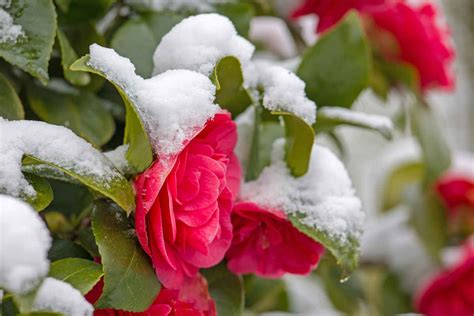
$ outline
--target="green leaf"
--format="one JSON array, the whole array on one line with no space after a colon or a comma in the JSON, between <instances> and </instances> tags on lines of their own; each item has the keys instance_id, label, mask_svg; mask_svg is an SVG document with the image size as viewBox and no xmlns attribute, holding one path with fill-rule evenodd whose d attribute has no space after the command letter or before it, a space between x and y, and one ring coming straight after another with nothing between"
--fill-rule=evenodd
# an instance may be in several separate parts
<instances>
[{"instance_id":1,"label":"green leaf","mask_svg":"<svg viewBox=\"0 0 474 316\"><path fill-rule=\"evenodd\" d=\"M242 278L229 272L224 264L221 264L210 269L201 271L207 280L210 294L216 304L218 315L234 316L238 316L242 315L244 306L244 295Z\"/></svg>"},{"instance_id":2,"label":"green leaf","mask_svg":"<svg viewBox=\"0 0 474 316\"><path fill-rule=\"evenodd\" d=\"M111 47L117 51L121 55L130 59L133 64L135 65L137 74L145 78L147 78L151 76L153 69L153 55L158 43L155 38L147 23L140 19L132 19L123 24L114 34L111 43Z\"/></svg>"},{"instance_id":3,"label":"green leaf","mask_svg":"<svg viewBox=\"0 0 474 316\"><path fill-rule=\"evenodd\" d=\"M87 187L82 185L50 179L49 182L53 190L54 199L47 209L47 211L53 211L61 213L68 217L72 217L73 218L78 216L87 209L91 209L93 200L93 197Z\"/></svg>"},{"instance_id":4,"label":"green leaf","mask_svg":"<svg viewBox=\"0 0 474 316\"><path fill-rule=\"evenodd\" d=\"M250 22L255 14L254 10L252 5L248 3L225 2L223 3L217 3L215 6L216 12L227 17L231 20L235 27L237 31L241 36L248 37L248 34L250 26Z\"/></svg>"},{"instance_id":5,"label":"green leaf","mask_svg":"<svg viewBox=\"0 0 474 316\"><path fill-rule=\"evenodd\" d=\"M382 58L377 58L376 55L373 60L370 77L370 85L374 92L384 99L386 99L389 91L392 86L402 85L414 92L419 93L419 88L420 86L418 73L414 67L407 63L392 61L388 61Z\"/></svg>"},{"instance_id":6,"label":"green leaf","mask_svg":"<svg viewBox=\"0 0 474 316\"><path fill-rule=\"evenodd\" d=\"M103 274L101 265L92 261L78 258L68 258L53 262L50 267L49 276L68 283L78 290L84 295L88 293L101 278Z\"/></svg>"},{"instance_id":7,"label":"green leaf","mask_svg":"<svg viewBox=\"0 0 474 316\"><path fill-rule=\"evenodd\" d=\"M388 272L382 281L381 290L381 295L379 307L381 314L379 315L396 315L408 313L412 310L412 304L410 296L402 290L400 283L397 277L392 273Z\"/></svg>"},{"instance_id":8,"label":"green leaf","mask_svg":"<svg viewBox=\"0 0 474 316\"><path fill-rule=\"evenodd\" d=\"M26 197L26 201L31 205L32 205L35 210L40 211L44 209L52 202L53 198L53 192L49 182L42 178L32 174L25 173L25 177L28 182L32 185L36 192L36 197Z\"/></svg>"},{"instance_id":9,"label":"green leaf","mask_svg":"<svg viewBox=\"0 0 474 316\"><path fill-rule=\"evenodd\" d=\"M29 73L40 80L45 85L49 79L48 72L48 64L54 43L54 39L56 32L56 13L52 0L38 0L32 1L12 0L10 7L6 10L14 19L14 23L21 26L25 36L17 39L15 43L9 42L0 44L0 56L10 63Z\"/></svg>"},{"instance_id":10,"label":"green leaf","mask_svg":"<svg viewBox=\"0 0 474 316\"><path fill-rule=\"evenodd\" d=\"M401 202L403 201L405 191L412 185L417 183L421 183L425 173L425 169L423 163L419 162L411 162L403 165L394 170L388 177L383 187L383 195L382 210L390 210Z\"/></svg>"},{"instance_id":11,"label":"green leaf","mask_svg":"<svg viewBox=\"0 0 474 316\"><path fill-rule=\"evenodd\" d=\"M306 83L306 92L308 97L316 102L320 106L324 106L329 105L333 106L350 107L361 91L368 87L369 82L370 64L370 52L360 19L355 11L352 11L345 16L343 20L332 29L320 37L318 41L304 53L301 63L297 71L297 75Z\"/></svg>"},{"instance_id":12,"label":"green leaf","mask_svg":"<svg viewBox=\"0 0 474 316\"><path fill-rule=\"evenodd\" d=\"M439 263L441 262L440 255L443 248L447 245L448 239L447 233L448 233L446 213L441 203L433 191L429 187L425 192L420 186L414 185L407 192L406 198L411 209L411 222L422 242L430 255Z\"/></svg>"},{"instance_id":13,"label":"green leaf","mask_svg":"<svg viewBox=\"0 0 474 316\"><path fill-rule=\"evenodd\" d=\"M22 313L16 315L18 316L62 316L64 315L60 313L50 312L33 312L29 313Z\"/></svg>"},{"instance_id":14,"label":"green leaf","mask_svg":"<svg viewBox=\"0 0 474 316\"><path fill-rule=\"evenodd\" d=\"M103 266L105 283L102 295L95 304L96 308L113 308L136 312L144 311L155 299L160 289L160 284L146 254L142 250L134 234L133 228L118 207L104 201L97 201L92 214L92 225L101 257Z\"/></svg>"},{"instance_id":15,"label":"green leaf","mask_svg":"<svg viewBox=\"0 0 474 316\"><path fill-rule=\"evenodd\" d=\"M38 117L51 124L67 126L79 136L85 139L98 148L109 141L115 132L115 123L112 116L105 107L102 100L90 92L71 89L65 93L30 85L27 90L28 100L32 109Z\"/></svg>"},{"instance_id":16,"label":"green leaf","mask_svg":"<svg viewBox=\"0 0 474 316\"><path fill-rule=\"evenodd\" d=\"M339 240L334 238L324 230L320 230L314 227L310 227L304 223L305 215L301 213L289 215L289 219L293 225L293 226L306 235L323 245L335 257L337 264L341 266L342 272L341 280L345 280L356 267L357 267L359 258L359 240L354 236L348 236L346 242L342 242Z\"/></svg>"},{"instance_id":17,"label":"green leaf","mask_svg":"<svg viewBox=\"0 0 474 316\"><path fill-rule=\"evenodd\" d=\"M90 226L88 227L83 229L78 232L78 236L77 241L83 248L87 250L92 257L100 257L100 255L96 241L91 227Z\"/></svg>"},{"instance_id":18,"label":"green leaf","mask_svg":"<svg viewBox=\"0 0 474 316\"><path fill-rule=\"evenodd\" d=\"M309 167L310 158L315 135L311 126L307 124L304 120L293 114L288 112L273 112L273 114L282 115L283 117L285 128L286 150L286 162L292 173L296 177L304 175L307 171Z\"/></svg>"},{"instance_id":19,"label":"green leaf","mask_svg":"<svg viewBox=\"0 0 474 316\"><path fill-rule=\"evenodd\" d=\"M29 161L34 161L38 164L44 164L56 169L57 169L70 177L80 182L95 191L109 198L118 204L128 215L135 209L135 199L134 192L128 180L117 171L113 179L106 180L102 179L96 179L95 177L83 174L79 172L70 166L60 166L50 162L44 161L32 156L27 155Z\"/></svg>"},{"instance_id":20,"label":"green leaf","mask_svg":"<svg viewBox=\"0 0 474 316\"><path fill-rule=\"evenodd\" d=\"M172 27L179 23L182 20L188 16L188 15L170 11L163 11L159 12L147 12L142 15L142 19L147 23L155 39L155 43L159 43L164 35L170 31Z\"/></svg>"},{"instance_id":21,"label":"green leaf","mask_svg":"<svg viewBox=\"0 0 474 316\"><path fill-rule=\"evenodd\" d=\"M264 312L277 311L289 311L289 299L285 282L281 279L267 279L259 278L253 275L249 275L244 278L245 288L245 301L246 309L250 310L258 315Z\"/></svg>"},{"instance_id":22,"label":"green leaf","mask_svg":"<svg viewBox=\"0 0 474 316\"><path fill-rule=\"evenodd\" d=\"M0 116L9 120L19 120L24 119L25 114L24 112L23 105L14 88L5 76L0 72Z\"/></svg>"},{"instance_id":23,"label":"green leaf","mask_svg":"<svg viewBox=\"0 0 474 316\"><path fill-rule=\"evenodd\" d=\"M66 4L61 4L61 8L67 8L67 10L61 10L65 14L60 15L60 19L59 20L63 23L73 24L77 23L81 23L89 21L96 20L102 17L116 0L68 0ZM63 0L59 2L65 2Z\"/></svg>"},{"instance_id":24,"label":"green leaf","mask_svg":"<svg viewBox=\"0 0 474 316\"><path fill-rule=\"evenodd\" d=\"M384 137L389 140L392 139L394 130L392 124L388 124L388 122L392 123L388 117L371 114L370 118L366 118L368 114L355 111L348 109L339 108L337 109L340 113L334 115L329 111L332 107L324 107L322 110L318 111L317 120L313 127L316 133L323 132L329 132L340 126L351 126L375 131L380 133ZM387 124L381 120L386 120Z\"/></svg>"},{"instance_id":25,"label":"green leaf","mask_svg":"<svg viewBox=\"0 0 474 316\"><path fill-rule=\"evenodd\" d=\"M412 126L412 130L421 147L426 169L426 185L430 186L435 181L451 166L451 156L449 148L433 113L427 105L419 103L412 106L410 112Z\"/></svg>"},{"instance_id":26,"label":"green leaf","mask_svg":"<svg viewBox=\"0 0 474 316\"><path fill-rule=\"evenodd\" d=\"M69 240L55 239L53 242L53 244L48 253L48 259L52 262L63 259L72 258L77 258L92 259L92 258L85 249L80 246Z\"/></svg>"},{"instance_id":27,"label":"green leaf","mask_svg":"<svg viewBox=\"0 0 474 316\"><path fill-rule=\"evenodd\" d=\"M89 84L91 80L90 75L86 73L79 72L75 72L69 69L70 65L79 58L76 53L72 47L66 35L58 28L57 35L59 44L61 52L61 62L63 69L65 79L72 83L72 84L81 86Z\"/></svg>"},{"instance_id":28,"label":"green leaf","mask_svg":"<svg viewBox=\"0 0 474 316\"><path fill-rule=\"evenodd\" d=\"M232 56L226 56L219 61L215 67L211 78L216 85L216 103L220 105L223 108L229 110L234 117L243 112L248 106L252 104L252 100L246 89L243 86L244 80L241 65L238 59Z\"/></svg>"},{"instance_id":29,"label":"green leaf","mask_svg":"<svg viewBox=\"0 0 474 316\"><path fill-rule=\"evenodd\" d=\"M130 165L134 168L136 172L140 172L146 169L151 163L153 159L153 152L146 132L143 124L140 119L139 115L135 106L124 90L120 87L118 83L112 82L112 83L116 88L124 101L126 110L126 123L124 139L124 144L129 144L129 148L127 152L126 157ZM89 55L86 55L75 62L71 67L72 70L79 71L85 71L97 74L105 78L106 76L102 72L87 65L87 61L90 59Z\"/></svg>"}]
</instances>

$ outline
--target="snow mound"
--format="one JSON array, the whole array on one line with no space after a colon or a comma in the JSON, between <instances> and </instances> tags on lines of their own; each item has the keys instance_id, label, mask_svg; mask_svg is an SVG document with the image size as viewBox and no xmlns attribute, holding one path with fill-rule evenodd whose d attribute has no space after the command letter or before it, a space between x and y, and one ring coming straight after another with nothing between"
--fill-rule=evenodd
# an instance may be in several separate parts
<instances>
[{"instance_id":1,"label":"snow mound","mask_svg":"<svg viewBox=\"0 0 474 316\"><path fill-rule=\"evenodd\" d=\"M203 127L205 123L219 111L219 107L214 103L215 95L215 87L208 77L196 72L182 69L178 70L170 70L146 80L135 74L133 65L128 58L121 57L113 49L105 48L93 43L90 48L90 57L89 66L99 70L105 74L108 79L118 84L135 105L147 131L155 151L159 155L167 155L179 152L190 138Z\"/></svg>"},{"instance_id":2,"label":"snow mound","mask_svg":"<svg viewBox=\"0 0 474 316\"><path fill-rule=\"evenodd\" d=\"M343 244L348 243L354 238L358 239L361 237L364 219L364 214L361 209L361 202L355 194L351 181L345 168L338 158L328 149L319 145L313 145L309 169L306 174L298 178L293 177L284 160L285 153L284 148L285 143L283 139L279 139L274 144L272 156L272 163L264 169L258 179L243 185L241 196L243 200L250 201L270 210L281 210L290 215L300 213L304 215L303 223L326 233L333 239Z\"/></svg>"},{"instance_id":3,"label":"snow mound","mask_svg":"<svg viewBox=\"0 0 474 316\"><path fill-rule=\"evenodd\" d=\"M47 277L39 288L33 304L33 309L39 311L51 311L61 313L67 316L92 316L94 310L92 306L82 295L79 291L67 283L50 277Z\"/></svg>"},{"instance_id":4,"label":"snow mound","mask_svg":"<svg viewBox=\"0 0 474 316\"><path fill-rule=\"evenodd\" d=\"M51 245L51 238L45 224L37 213L26 203L10 196L0 194L0 287L8 291L19 294L27 293L39 284L40 280L47 275L49 268L49 262L47 258L47 252Z\"/></svg>"},{"instance_id":5,"label":"snow mound","mask_svg":"<svg viewBox=\"0 0 474 316\"><path fill-rule=\"evenodd\" d=\"M217 62L222 58L226 56L234 56L239 59L244 70L249 63L255 48L251 43L244 38L238 35L234 26L228 18L217 14L211 13L192 16L183 20L172 28L162 39L160 43L155 50L153 58L154 62L154 73L161 73L167 70L174 69L187 69L199 72L207 76L211 74Z\"/></svg>"},{"instance_id":6,"label":"snow mound","mask_svg":"<svg viewBox=\"0 0 474 316\"><path fill-rule=\"evenodd\" d=\"M37 195L34 189L23 176L21 168L22 159L24 155L30 155L41 160L64 168L85 176L89 176L106 183L120 177L120 174L106 157L87 142L65 127L53 125L38 121L8 121L0 118L0 191L14 196L24 196L33 197Z\"/></svg>"}]
</instances>

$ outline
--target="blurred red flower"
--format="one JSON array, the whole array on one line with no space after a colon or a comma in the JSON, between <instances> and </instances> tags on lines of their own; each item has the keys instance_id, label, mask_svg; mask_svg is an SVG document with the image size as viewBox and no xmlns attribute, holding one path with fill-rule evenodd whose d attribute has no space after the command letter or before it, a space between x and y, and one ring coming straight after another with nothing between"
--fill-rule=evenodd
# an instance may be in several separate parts
<instances>
[{"instance_id":1,"label":"blurred red flower","mask_svg":"<svg viewBox=\"0 0 474 316\"><path fill-rule=\"evenodd\" d=\"M447 28L440 26L437 22L439 15L437 7L432 3L426 2L416 7L408 4L403 0L305 0L300 7L293 12L292 17L296 18L303 15L316 14L319 18L317 33L324 32L335 24L351 9L357 10L363 17L367 31L373 45L385 59L390 60L409 63L417 70L419 77L422 90L435 87L450 89L454 87L454 80L450 68L451 63L454 57L454 50L449 41L449 33ZM394 43L390 43L392 37Z\"/></svg>"}]
</instances>

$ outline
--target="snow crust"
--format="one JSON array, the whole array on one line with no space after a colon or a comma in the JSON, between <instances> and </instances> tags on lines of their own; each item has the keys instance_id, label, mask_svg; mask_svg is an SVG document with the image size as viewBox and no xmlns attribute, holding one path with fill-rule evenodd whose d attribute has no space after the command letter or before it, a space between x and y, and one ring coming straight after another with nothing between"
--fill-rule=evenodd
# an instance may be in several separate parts
<instances>
[{"instance_id":1,"label":"snow crust","mask_svg":"<svg viewBox=\"0 0 474 316\"><path fill-rule=\"evenodd\" d=\"M290 112L298 116L311 125L316 122L316 104L307 98L305 92L305 83L292 72L280 66L271 64L266 62L261 62L256 64L256 68L258 73L258 84L264 87L263 106L272 111L281 110Z\"/></svg>"},{"instance_id":2,"label":"snow crust","mask_svg":"<svg viewBox=\"0 0 474 316\"><path fill-rule=\"evenodd\" d=\"M249 63L255 48L251 43L244 38L238 35L236 30L232 22L227 17L212 13L210 14L202 14L186 18L172 28L162 39L155 51L153 57L155 74L160 73L172 69L187 69L199 72L207 76L211 74L217 62L222 58L226 56L234 56L239 59L244 70L244 77L246 77L246 68Z\"/></svg>"},{"instance_id":3,"label":"snow crust","mask_svg":"<svg viewBox=\"0 0 474 316\"><path fill-rule=\"evenodd\" d=\"M27 203L10 196L0 194L0 287L10 292L21 294L31 291L41 280L48 273L49 267L49 262L47 258L47 252L51 245L51 239L49 232L41 218Z\"/></svg>"},{"instance_id":4,"label":"snow crust","mask_svg":"<svg viewBox=\"0 0 474 316\"><path fill-rule=\"evenodd\" d=\"M197 72L182 69L166 71L149 79L145 79L135 74L135 68L128 58L121 57L113 49L105 48L93 43L90 47L90 58L88 65L104 73L108 79L118 84L135 105L148 133L155 152L160 155L167 155L179 152L190 138L203 127L205 123L219 111L218 105L214 104L215 88L209 78Z\"/></svg>"},{"instance_id":5,"label":"snow crust","mask_svg":"<svg viewBox=\"0 0 474 316\"><path fill-rule=\"evenodd\" d=\"M24 32L21 25L14 24L13 19L10 14L6 11L2 7L8 8L10 3L7 1L0 1L0 43L15 43L20 37L25 36Z\"/></svg>"},{"instance_id":6,"label":"snow crust","mask_svg":"<svg viewBox=\"0 0 474 316\"><path fill-rule=\"evenodd\" d=\"M325 147L318 145L313 146L309 169L306 174L298 178L293 177L284 160L284 147L285 143L283 139L278 139L274 144L271 165L264 169L258 179L244 184L241 195L243 200L250 201L270 210L281 210L289 214L304 213L303 223L326 233L333 239L343 244L349 243L351 239L361 237L364 218L364 214L361 209L361 202L356 196L350 179L343 165L335 155Z\"/></svg>"},{"instance_id":7,"label":"snow crust","mask_svg":"<svg viewBox=\"0 0 474 316\"><path fill-rule=\"evenodd\" d=\"M42 160L71 170L78 174L89 176L106 183L121 175L106 157L87 142L65 127L53 125L38 121L8 121L0 118L0 191L17 197L22 196L35 197L36 193L34 189L27 181L22 173L21 166L23 155L30 155Z\"/></svg>"},{"instance_id":8,"label":"snow crust","mask_svg":"<svg viewBox=\"0 0 474 316\"><path fill-rule=\"evenodd\" d=\"M39 311L49 311L61 313L67 316L92 316L94 310L92 306L82 295L78 290L74 288L68 283L49 277L44 280L44 281L39 288L33 304L33 309Z\"/></svg>"},{"instance_id":9,"label":"snow crust","mask_svg":"<svg viewBox=\"0 0 474 316\"><path fill-rule=\"evenodd\" d=\"M391 120L387 117L381 115L377 115L360 112L353 111L345 108L339 107L325 107L321 109L318 112L329 118L337 120L341 120L350 122L354 124L359 124L367 126L374 129L384 130L385 132L390 133L393 131L393 124Z\"/></svg>"}]
</instances>

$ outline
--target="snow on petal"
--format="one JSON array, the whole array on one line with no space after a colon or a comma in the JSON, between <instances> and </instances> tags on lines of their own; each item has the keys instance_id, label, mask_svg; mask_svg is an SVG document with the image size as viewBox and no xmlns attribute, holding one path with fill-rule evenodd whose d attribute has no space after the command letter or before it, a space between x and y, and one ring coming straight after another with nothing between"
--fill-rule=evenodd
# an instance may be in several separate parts
<instances>
[{"instance_id":1,"label":"snow on petal","mask_svg":"<svg viewBox=\"0 0 474 316\"><path fill-rule=\"evenodd\" d=\"M10 196L0 194L0 287L8 291L19 294L27 293L40 283L41 279L47 275L49 268L49 262L47 258L47 254L51 244L51 238L45 224L37 213L29 205L22 201Z\"/></svg>"},{"instance_id":2,"label":"snow on petal","mask_svg":"<svg viewBox=\"0 0 474 316\"><path fill-rule=\"evenodd\" d=\"M109 182L121 176L108 159L91 145L67 128L38 121L8 121L0 118L0 191L15 196L28 196L33 197L37 194L24 177L21 170L22 159L24 155L30 155L39 159L70 170L78 174L93 177L100 181Z\"/></svg>"},{"instance_id":3,"label":"snow on petal","mask_svg":"<svg viewBox=\"0 0 474 316\"><path fill-rule=\"evenodd\" d=\"M92 306L82 295L79 291L67 283L50 277L48 277L43 282L37 292L33 305L33 310L40 311L51 311L61 313L67 316L92 316L94 310Z\"/></svg>"},{"instance_id":4,"label":"snow on petal","mask_svg":"<svg viewBox=\"0 0 474 316\"><path fill-rule=\"evenodd\" d=\"M222 58L229 55L237 57L240 61L243 67L245 77L245 68L249 63L255 48L251 43L244 38L238 35L234 26L228 18L217 14L211 13L192 16L183 20L172 28L162 39L155 51L153 58L154 64L154 73L161 73L170 69L187 69L199 72L207 76L211 74L217 62Z\"/></svg>"},{"instance_id":5,"label":"snow on petal","mask_svg":"<svg viewBox=\"0 0 474 316\"><path fill-rule=\"evenodd\" d=\"M288 111L298 116L311 125L316 121L316 104L307 98L305 92L305 83L292 72L280 66L274 65L267 62L260 62L256 64L256 70L258 74L258 82L264 89L263 106L272 111Z\"/></svg>"},{"instance_id":6,"label":"snow on petal","mask_svg":"<svg viewBox=\"0 0 474 316\"><path fill-rule=\"evenodd\" d=\"M180 151L188 140L210 119L219 111L219 107L214 103L215 95L215 87L208 77L196 72L182 69L166 71L149 79L145 79L135 74L134 67L128 58L121 57L113 49L105 48L93 43L90 48L90 55L89 66L99 70L105 74L108 79L118 84L121 88L133 102L141 118L144 123L154 149L159 155L169 155Z\"/></svg>"},{"instance_id":7,"label":"snow on petal","mask_svg":"<svg viewBox=\"0 0 474 316\"><path fill-rule=\"evenodd\" d=\"M349 175L341 162L333 153L326 148L315 144L312 151L308 173L298 178L293 177L284 160L284 139L279 139L274 144L271 164L263 170L258 179L244 184L241 193L242 200L253 202L268 209L277 210L282 210L288 214L303 213L305 217L303 223L326 233L333 239L343 244L350 243L350 239L354 238L359 239L362 233L364 214L361 209L361 202L355 194Z\"/></svg>"}]
</instances>

